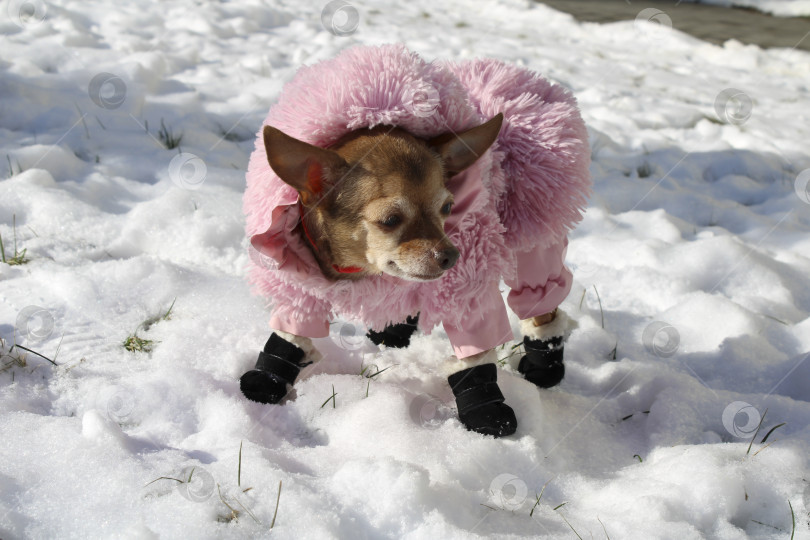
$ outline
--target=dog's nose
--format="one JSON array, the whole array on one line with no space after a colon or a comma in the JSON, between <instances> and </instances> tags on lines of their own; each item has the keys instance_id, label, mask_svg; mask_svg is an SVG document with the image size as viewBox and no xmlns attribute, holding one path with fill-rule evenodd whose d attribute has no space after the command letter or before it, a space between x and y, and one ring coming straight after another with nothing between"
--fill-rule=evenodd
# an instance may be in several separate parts
<instances>
[{"instance_id":1,"label":"dog's nose","mask_svg":"<svg viewBox=\"0 0 810 540\"><path fill-rule=\"evenodd\" d=\"M439 250L435 250L434 254L441 270L447 270L453 267L457 261L460 255L459 250L454 247Z\"/></svg>"}]
</instances>

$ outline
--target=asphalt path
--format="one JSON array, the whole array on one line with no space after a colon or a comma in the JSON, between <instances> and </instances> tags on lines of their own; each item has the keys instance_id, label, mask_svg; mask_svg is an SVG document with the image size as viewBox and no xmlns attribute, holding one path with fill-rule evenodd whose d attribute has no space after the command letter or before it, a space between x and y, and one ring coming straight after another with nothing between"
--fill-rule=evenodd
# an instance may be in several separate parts
<instances>
[{"instance_id":1,"label":"asphalt path","mask_svg":"<svg viewBox=\"0 0 810 540\"><path fill-rule=\"evenodd\" d=\"M729 39L735 39L744 43L756 44L764 48L778 47L802 49L810 51L810 17L785 18L772 16L753 10L671 1L585 0L547 0L540 2L570 14L581 21L604 23L625 20L634 20L640 16L661 24L665 24L706 41L721 44Z\"/></svg>"}]
</instances>

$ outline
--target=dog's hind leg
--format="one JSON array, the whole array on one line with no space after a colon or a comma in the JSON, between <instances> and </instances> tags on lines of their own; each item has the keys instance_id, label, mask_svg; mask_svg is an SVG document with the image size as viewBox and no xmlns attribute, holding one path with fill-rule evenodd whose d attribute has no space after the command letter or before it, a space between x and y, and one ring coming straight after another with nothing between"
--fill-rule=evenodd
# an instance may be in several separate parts
<instances>
[{"instance_id":1,"label":"dog's hind leg","mask_svg":"<svg viewBox=\"0 0 810 540\"><path fill-rule=\"evenodd\" d=\"M419 314L412 316L408 316L405 322L386 326L382 331L369 330L366 336L376 345L384 345L388 347L401 348L405 348L409 346L411 337L417 328Z\"/></svg>"},{"instance_id":2,"label":"dog's hind leg","mask_svg":"<svg viewBox=\"0 0 810 540\"><path fill-rule=\"evenodd\" d=\"M563 362L564 342L576 324L565 312L556 308L551 314L551 320L545 319L544 324L538 324L537 317L521 320L521 330L523 334L524 355L518 363L518 371L523 374L525 378L539 387L546 388L556 386L563 379L565 371Z\"/></svg>"},{"instance_id":3,"label":"dog's hind leg","mask_svg":"<svg viewBox=\"0 0 810 540\"><path fill-rule=\"evenodd\" d=\"M572 282L572 273L563 265L567 247L567 237L546 247L517 253L517 270L515 279L505 281L512 289L507 298L510 307L520 318L525 353L518 363L518 370L526 379L543 388L553 387L561 382L565 372L563 360L564 342L576 323L557 307L569 293Z\"/></svg>"}]
</instances>

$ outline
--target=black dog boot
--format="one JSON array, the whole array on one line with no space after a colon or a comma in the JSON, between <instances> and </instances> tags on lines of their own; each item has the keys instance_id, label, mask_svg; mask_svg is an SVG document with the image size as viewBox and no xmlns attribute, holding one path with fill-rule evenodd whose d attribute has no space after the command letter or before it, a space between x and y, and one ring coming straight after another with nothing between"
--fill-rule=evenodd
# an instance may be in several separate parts
<instances>
[{"instance_id":1,"label":"black dog boot","mask_svg":"<svg viewBox=\"0 0 810 540\"><path fill-rule=\"evenodd\" d=\"M546 340L537 340L524 336L524 349L526 353L519 361L518 370L529 381L542 388L550 388L560 383L564 377L565 369L563 362L563 336L556 336Z\"/></svg>"},{"instance_id":2,"label":"black dog boot","mask_svg":"<svg viewBox=\"0 0 810 540\"><path fill-rule=\"evenodd\" d=\"M533 319L521 320L521 326L524 336L523 342L525 354L518 363L518 370L529 381L542 388L548 388L558 385L564 377L565 369L563 361L564 343L568 335L576 326L575 322L569 318L563 310L557 308L553 321L539 326L534 326Z\"/></svg>"},{"instance_id":3,"label":"black dog boot","mask_svg":"<svg viewBox=\"0 0 810 540\"><path fill-rule=\"evenodd\" d=\"M376 345L385 345L389 347L400 348L406 348L409 344L410 338L417 329L418 319L418 313L415 317L407 316L406 322L386 326L382 331L378 332L370 329L367 334L368 338Z\"/></svg>"},{"instance_id":4,"label":"black dog boot","mask_svg":"<svg viewBox=\"0 0 810 540\"><path fill-rule=\"evenodd\" d=\"M273 333L260 353L254 369L243 374L240 380L240 389L248 399L262 403L277 404L288 393L287 386L293 384L299 373L301 368L310 364L302 362L305 355L304 350Z\"/></svg>"},{"instance_id":5,"label":"black dog boot","mask_svg":"<svg viewBox=\"0 0 810 540\"><path fill-rule=\"evenodd\" d=\"M488 363L461 370L449 376L448 381L455 396L458 410L459 418L468 430L487 435L491 435L497 438L513 434L517 427L517 421L513 409L504 403L504 397L497 384L497 372L495 363Z\"/></svg>"}]
</instances>

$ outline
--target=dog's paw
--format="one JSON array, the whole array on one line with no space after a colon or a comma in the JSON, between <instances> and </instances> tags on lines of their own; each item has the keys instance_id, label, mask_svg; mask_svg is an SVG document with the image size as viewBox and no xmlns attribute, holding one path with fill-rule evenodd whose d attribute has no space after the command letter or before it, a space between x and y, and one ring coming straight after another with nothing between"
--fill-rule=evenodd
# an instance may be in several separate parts
<instances>
[{"instance_id":1,"label":"dog's paw","mask_svg":"<svg viewBox=\"0 0 810 540\"><path fill-rule=\"evenodd\" d=\"M448 378L448 382L455 397L460 421L468 430L487 435L491 435L497 438L514 434L517 428L517 421L513 409L504 403L504 397L497 384L497 372L496 365L490 362L467 368L452 374Z\"/></svg>"},{"instance_id":2,"label":"dog's paw","mask_svg":"<svg viewBox=\"0 0 810 540\"><path fill-rule=\"evenodd\" d=\"M288 394L287 383L278 376L268 372L254 369L244 373L240 379L240 388L244 396L250 400L266 404L277 404Z\"/></svg>"},{"instance_id":3,"label":"dog's paw","mask_svg":"<svg viewBox=\"0 0 810 540\"><path fill-rule=\"evenodd\" d=\"M307 355L304 349L283 336L290 336L303 343L312 346L311 342L308 338L299 338L283 332L277 332L272 334L259 355L254 369L247 372L240 377L240 388L242 392L248 399L262 403L275 404L280 402L288 392L288 387L292 386L304 366L308 365L304 360ZM311 351L318 352L312 347Z\"/></svg>"},{"instance_id":4,"label":"dog's paw","mask_svg":"<svg viewBox=\"0 0 810 540\"><path fill-rule=\"evenodd\" d=\"M521 329L524 335L523 342L525 353L521 358L517 367L518 371L523 374L525 379L542 388L550 388L559 384L565 376L565 367L563 362L564 344L570 334L578 325L562 309L557 309L555 317L551 322L536 327L532 319L521 320Z\"/></svg>"},{"instance_id":5,"label":"dog's paw","mask_svg":"<svg viewBox=\"0 0 810 540\"><path fill-rule=\"evenodd\" d=\"M550 388L559 384L565 376L565 367L563 361L564 346L562 336L558 336L545 340L532 340L525 336L524 341L525 355L519 360L518 371L523 374L525 379L542 388Z\"/></svg>"}]
</instances>

